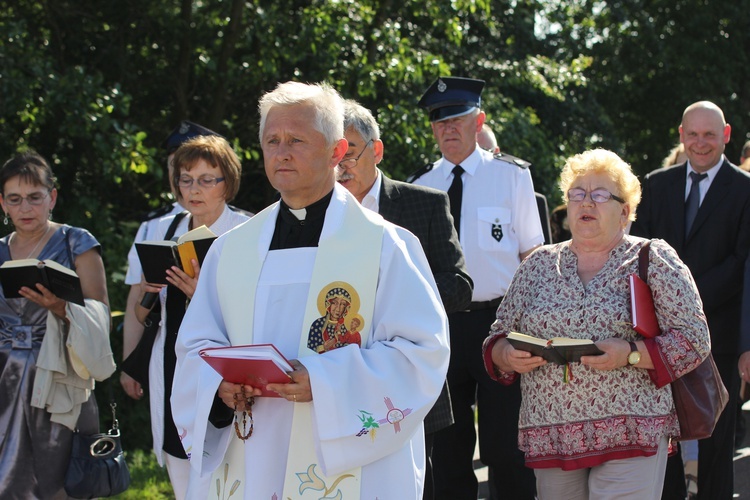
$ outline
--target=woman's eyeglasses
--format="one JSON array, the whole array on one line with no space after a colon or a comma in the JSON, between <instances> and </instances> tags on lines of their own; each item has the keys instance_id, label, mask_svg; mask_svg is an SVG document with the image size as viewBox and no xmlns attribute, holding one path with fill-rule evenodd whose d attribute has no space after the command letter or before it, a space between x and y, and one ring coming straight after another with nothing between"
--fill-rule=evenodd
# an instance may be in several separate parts
<instances>
[{"instance_id":1,"label":"woman's eyeglasses","mask_svg":"<svg viewBox=\"0 0 750 500\"><path fill-rule=\"evenodd\" d=\"M596 189L588 193L584 189L578 188L574 188L567 191L568 200L574 202L581 202L585 200L587 193L593 202L598 203L605 203L612 199L624 205L625 200L613 194L609 191L602 188Z\"/></svg>"},{"instance_id":2,"label":"woman's eyeglasses","mask_svg":"<svg viewBox=\"0 0 750 500\"><path fill-rule=\"evenodd\" d=\"M213 188L219 183L224 181L224 177L202 176L196 179L186 175L184 175L177 178L177 185L181 188L189 188L193 186L194 182L197 182L198 185L204 188Z\"/></svg>"},{"instance_id":3,"label":"woman's eyeglasses","mask_svg":"<svg viewBox=\"0 0 750 500\"><path fill-rule=\"evenodd\" d=\"M34 206L38 206L42 204L49 194L49 192L35 192L37 193L32 193L25 197L17 194L11 194L4 196L4 200L7 205L14 206L18 206L22 204L25 199L29 203L27 204Z\"/></svg>"},{"instance_id":4,"label":"woman's eyeglasses","mask_svg":"<svg viewBox=\"0 0 750 500\"><path fill-rule=\"evenodd\" d=\"M358 161L368 146L373 143L373 139L370 139L365 145L360 153L356 157L352 157L344 159L339 163L339 166L345 169L350 169L356 166Z\"/></svg>"}]
</instances>

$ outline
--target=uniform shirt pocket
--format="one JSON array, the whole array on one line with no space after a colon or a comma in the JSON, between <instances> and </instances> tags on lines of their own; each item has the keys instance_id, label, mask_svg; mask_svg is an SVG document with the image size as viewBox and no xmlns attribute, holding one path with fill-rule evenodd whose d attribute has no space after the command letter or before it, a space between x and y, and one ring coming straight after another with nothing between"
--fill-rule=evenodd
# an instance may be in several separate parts
<instances>
[{"instance_id":1,"label":"uniform shirt pocket","mask_svg":"<svg viewBox=\"0 0 750 500\"><path fill-rule=\"evenodd\" d=\"M510 209L502 207L478 207L478 244L480 249L488 251L504 251L511 250L512 245L510 237L511 213Z\"/></svg>"}]
</instances>

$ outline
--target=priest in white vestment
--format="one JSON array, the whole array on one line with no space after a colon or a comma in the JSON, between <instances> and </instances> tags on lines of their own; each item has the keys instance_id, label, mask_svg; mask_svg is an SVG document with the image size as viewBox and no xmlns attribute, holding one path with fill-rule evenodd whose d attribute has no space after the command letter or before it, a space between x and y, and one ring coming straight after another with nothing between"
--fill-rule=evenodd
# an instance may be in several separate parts
<instances>
[{"instance_id":1,"label":"priest in white vestment","mask_svg":"<svg viewBox=\"0 0 750 500\"><path fill-rule=\"evenodd\" d=\"M441 391L449 360L447 319L420 242L409 232L362 208L353 196L335 182L334 169L348 149L343 130L343 103L337 93L328 87L289 82L260 98L260 137L267 177L281 195L280 201L215 241L203 264L196 292L185 316L177 340L177 368L172 396L173 416L195 475L214 475L209 498L383 500L421 499L425 468L423 420ZM267 384L280 397L260 397L261 388L227 382L199 356L201 350L210 347L273 343L295 367L289 384ZM334 337L336 348L319 354L307 347L312 335L321 335L314 323L325 316L340 323L340 328L329 328L327 336L358 330L362 346Z\"/></svg>"}]
</instances>

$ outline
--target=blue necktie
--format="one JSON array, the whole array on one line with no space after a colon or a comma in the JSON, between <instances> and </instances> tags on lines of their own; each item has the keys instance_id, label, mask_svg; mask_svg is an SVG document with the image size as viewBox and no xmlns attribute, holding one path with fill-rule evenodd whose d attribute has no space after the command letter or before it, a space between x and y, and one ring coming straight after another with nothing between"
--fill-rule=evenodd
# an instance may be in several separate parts
<instances>
[{"instance_id":1,"label":"blue necktie","mask_svg":"<svg viewBox=\"0 0 750 500\"><path fill-rule=\"evenodd\" d=\"M699 208L700 202L700 198L699 185L701 181L707 177L707 173L700 174L691 171L690 174L692 184L687 198L685 204L685 237L687 237L690 232Z\"/></svg>"},{"instance_id":2,"label":"blue necktie","mask_svg":"<svg viewBox=\"0 0 750 500\"><path fill-rule=\"evenodd\" d=\"M462 195L463 185L461 177L463 172L465 171L460 165L456 165L452 170L454 177L452 182L447 192L449 197L450 205L450 211L453 218L456 233L460 236L460 220L462 200Z\"/></svg>"}]
</instances>

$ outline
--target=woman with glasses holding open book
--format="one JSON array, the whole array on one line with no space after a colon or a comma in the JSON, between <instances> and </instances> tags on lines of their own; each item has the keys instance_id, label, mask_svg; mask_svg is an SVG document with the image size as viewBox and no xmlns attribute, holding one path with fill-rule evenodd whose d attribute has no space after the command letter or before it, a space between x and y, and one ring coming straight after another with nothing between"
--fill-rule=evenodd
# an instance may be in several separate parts
<instances>
[{"instance_id":1,"label":"woman with glasses holding open book","mask_svg":"<svg viewBox=\"0 0 750 500\"><path fill-rule=\"evenodd\" d=\"M631 303L628 275L638 272L638 255L646 240L626 235L626 227L635 217L642 189L630 166L613 153L599 148L568 158L561 175L560 186L567 203L571 240L542 247L522 262L501 305L484 349L487 372L500 383L509 383L521 376L522 400L519 421L519 448L525 453L527 465L535 470L539 499L660 499L670 437L680 435L669 383L696 367L711 352L708 330L698 291L688 268L682 263L674 250L662 240L652 240L649 253L648 283L652 290L661 335L647 339L636 333L631 322ZM602 354L579 357L581 362L553 363L512 345L506 336L517 331L548 342L555 338L591 340Z\"/></svg>"},{"instance_id":2,"label":"woman with glasses holding open book","mask_svg":"<svg viewBox=\"0 0 750 500\"><path fill-rule=\"evenodd\" d=\"M115 369L109 342L109 312L105 272L98 241L87 230L52 221L52 211L58 200L55 178L46 160L31 150L9 159L0 170L0 200L4 214L3 223L14 230L0 240L0 263L5 268L19 264L20 260L36 259L46 262L45 268L58 267L67 275L73 270L73 282L79 282L76 297L69 302L51 292L52 282L47 288L33 278L24 281L25 286L3 279L3 289L0 295L0 498L68 498L64 488L64 480L69 461L74 429L86 434L97 433L99 428L97 404L93 395L94 379L107 378ZM96 350L98 360L95 364L77 348L79 341L85 342L85 349ZM85 369L71 361L72 354L77 354ZM86 369L97 376L84 377ZM86 321L85 331L79 326Z\"/></svg>"},{"instance_id":3,"label":"woman with glasses holding open book","mask_svg":"<svg viewBox=\"0 0 750 500\"><path fill-rule=\"evenodd\" d=\"M217 237L249 219L244 213L232 210L228 204L240 190L241 163L226 139L218 136L199 136L189 140L179 147L173 157L174 176L171 180L173 189L181 205L187 208L187 212L160 219L161 234L179 237L204 225ZM190 466L172 418L170 400L176 361L174 346L188 304L194 293L200 270L199 262L192 260L193 276L178 266L173 266L166 271L167 286L143 281L142 288L146 293L157 293L161 302L161 322L154 342L149 369L149 392L154 450L160 465L166 465L177 500L185 498L187 489ZM141 322L147 319L149 308L139 305L135 312ZM209 478L205 478L203 490L207 492ZM148 266L142 262L144 270Z\"/></svg>"}]
</instances>

